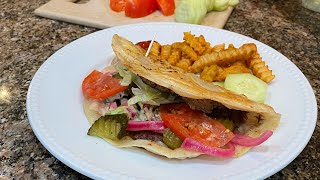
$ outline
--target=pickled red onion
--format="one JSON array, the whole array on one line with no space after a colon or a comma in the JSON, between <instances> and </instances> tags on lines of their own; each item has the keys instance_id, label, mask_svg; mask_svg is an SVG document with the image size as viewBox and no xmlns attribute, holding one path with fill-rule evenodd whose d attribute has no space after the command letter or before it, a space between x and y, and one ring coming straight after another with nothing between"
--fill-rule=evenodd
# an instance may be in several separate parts
<instances>
[{"instance_id":1,"label":"pickled red onion","mask_svg":"<svg viewBox=\"0 0 320 180\"><path fill-rule=\"evenodd\" d=\"M235 134L235 137L229 142L231 142L237 145L249 147L256 146L261 144L267 140L271 135L272 137L273 132L269 130L268 130L265 132L260 136L256 138L253 138L246 135L240 134Z\"/></svg>"},{"instance_id":2,"label":"pickled red onion","mask_svg":"<svg viewBox=\"0 0 320 180\"><path fill-rule=\"evenodd\" d=\"M163 131L165 128L163 122L164 121L134 121L132 120L128 122L128 125L127 130L130 131L139 131L146 130L153 131L159 133L163 132Z\"/></svg>"},{"instance_id":3,"label":"pickled red onion","mask_svg":"<svg viewBox=\"0 0 320 180\"><path fill-rule=\"evenodd\" d=\"M127 110L130 116L130 119L132 119L136 116L137 112L135 108L131 106L130 106L125 110Z\"/></svg>"},{"instance_id":4,"label":"pickled red onion","mask_svg":"<svg viewBox=\"0 0 320 180\"><path fill-rule=\"evenodd\" d=\"M227 146L227 149L218 148L214 147L210 147L202 144L190 138L185 138L185 139L182 144L181 147L187 150L196 151L201 153L206 154L213 156L224 157L231 157L233 156L235 152L235 148L233 144L229 142L226 146Z\"/></svg>"},{"instance_id":5,"label":"pickled red onion","mask_svg":"<svg viewBox=\"0 0 320 180\"><path fill-rule=\"evenodd\" d=\"M117 108L117 103L116 102L112 102L110 103L109 104L109 110L112 110Z\"/></svg>"}]
</instances>

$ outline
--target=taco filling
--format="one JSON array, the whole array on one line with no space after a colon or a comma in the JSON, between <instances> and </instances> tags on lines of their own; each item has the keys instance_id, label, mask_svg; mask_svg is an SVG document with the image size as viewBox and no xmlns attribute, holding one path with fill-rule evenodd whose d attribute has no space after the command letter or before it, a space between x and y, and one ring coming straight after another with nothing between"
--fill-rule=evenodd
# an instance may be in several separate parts
<instances>
[{"instance_id":1,"label":"taco filling","mask_svg":"<svg viewBox=\"0 0 320 180\"><path fill-rule=\"evenodd\" d=\"M202 81L197 77L160 62L156 62L144 57L143 49L116 35L113 39L113 47L117 56L112 65L100 72L95 70L85 78L82 84L82 91L85 98L84 103L84 109L91 126L87 134L103 138L110 143L118 147L141 147L151 152L171 158L185 158L194 157L204 154L223 157L239 157L253 147L259 145L268 139L278 124L280 116L270 106L250 100L244 96L238 95L216 85Z\"/></svg>"}]
</instances>

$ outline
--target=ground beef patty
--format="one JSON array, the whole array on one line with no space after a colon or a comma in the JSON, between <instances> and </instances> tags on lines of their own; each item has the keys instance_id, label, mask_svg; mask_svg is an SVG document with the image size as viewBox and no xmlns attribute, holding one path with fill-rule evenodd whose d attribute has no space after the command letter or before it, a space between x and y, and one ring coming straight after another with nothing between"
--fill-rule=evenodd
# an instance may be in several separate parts
<instances>
[{"instance_id":1,"label":"ground beef patty","mask_svg":"<svg viewBox=\"0 0 320 180\"><path fill-rule=\"evenodd\" d=\"M165 87L159 85L147 79L140 76L140 77L143 81L143 82L152 87L159 90L159 91L167 93L175 94L173 91Z\"/></svg>"},{"instance_id":2,"label":"ground beef patty","mask_svg":"<svg viewBox=\"0 0 320 180\"><path fill-rule=\"evenodd\" d=\"M212 109L222 109L226 108L226 107L222 105L222 104L212 100L204 99L194 99L183 97L182 99L188 104L190 108L194 110L198 110L206 113L210 113L214 110Z\"/></svg>"},{"instance_id":3,"label":"ground beef patty","mask_svg":"<svg viewBox=\"0 0 320 180\"><path fill-rule=\"evenodd\" d=\"M199 110L202 111L206 113L211 113L214 108L223 108L225 107L221 104L212 100L202 99L194 99L183 97L182 96L183 101L187 103L191 109L195 110ZM168 93L175 94L173 91L165 87L159 85L145 78L141 77L141 78L143 81L143 82L152 87L159 90L160 91Z\"/></svg>"},{"instance_id":4,"label":"ground beef patty","mask_svg":"<svg viewBox=\"0 0 320 180\"><path fill-rule=\"evenodd\" d=\"M162 134L150 131L128 131L128 135L133 139L135 140L137 139L141 139L153 141L155 142L162 141L163 136L162 135Z\"/></svg>"}]
</instances>

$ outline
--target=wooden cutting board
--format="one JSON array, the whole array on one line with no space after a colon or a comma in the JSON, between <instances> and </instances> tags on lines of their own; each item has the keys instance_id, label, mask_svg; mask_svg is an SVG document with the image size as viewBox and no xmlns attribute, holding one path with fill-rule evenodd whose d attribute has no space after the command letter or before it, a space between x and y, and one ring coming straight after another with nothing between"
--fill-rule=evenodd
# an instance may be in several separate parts
<instances>
[{"instance_id":1,"label":"wooden cutting board","mask_svg":"<svg viewBox=\"0 0 320 180\"><path fill-rule=\"evenodd\" d=\"M120 12L120 13L112 11L109 6L109 0L90 0L84 3L83 0L52 0L35 10L35 14L44 17L57 20L88 26L102 29L114 26L130 24L136 23L155 22L174 22L174 15L170 16L163 16L160 11L157 11L152 14L142 18L129 18L124 15L124 12ZM207 14L202 23L202 25L205 25L218 28L223 28L229 17L231 13L233 8L229 7L227 10L220 12L211 12ZM178 2L176 0L176 5Z\"/></svg>"}]
</instances>

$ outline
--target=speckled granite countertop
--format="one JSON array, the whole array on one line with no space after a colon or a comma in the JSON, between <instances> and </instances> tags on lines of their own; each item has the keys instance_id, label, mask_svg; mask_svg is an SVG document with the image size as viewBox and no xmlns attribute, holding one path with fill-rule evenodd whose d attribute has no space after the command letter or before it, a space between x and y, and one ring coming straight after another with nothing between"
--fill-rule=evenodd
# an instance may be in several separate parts
<instances>
[{"instance_id":1,"label":"speckled granite countertop","mask_svg":"<svg viewBox=\"0 0 320 180\"><path fill-rule=\"evenodd\" d=\"M10 96L2 94L0 100L0 179L86 179L86 177L76 172L63 164L50 154L39 142L32 131L27 119L26 108L26 98L28 87L33 76L43 62L58 49L74 40L97 30L80 26L37 17L32 13L35 9L46 2L46 0L0 0L0 91L8 90ZM249 36L262 42L276 49L293 61L307 77L315 92L318 104L320 100L320 40L320 14L302 8L299 0L282 1L272 0L261 1L257 0L243 0L234 11L227 24L225 29ZM281 171L270 177L272 179L318 179L320 172L320 121L318 117L317 126L309 143L300 155L291 163Z\"/></svg>"}]
</instances>

